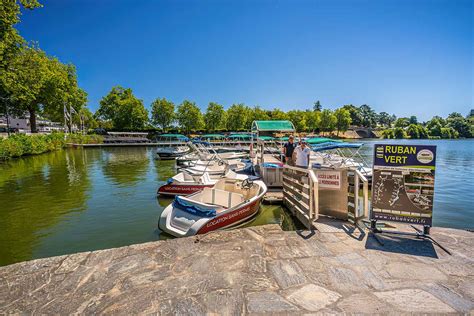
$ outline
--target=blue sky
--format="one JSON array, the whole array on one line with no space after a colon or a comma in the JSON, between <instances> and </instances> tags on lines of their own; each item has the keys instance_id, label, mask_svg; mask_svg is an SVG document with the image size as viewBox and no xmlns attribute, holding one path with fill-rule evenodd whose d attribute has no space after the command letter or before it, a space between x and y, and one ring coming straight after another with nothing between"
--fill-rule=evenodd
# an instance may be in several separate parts
<instances>
[{"instance_id":1,"label":"blue sky","mask_svg":"<svg viewBox=\"0 0 474 316\"><path fill-rule=\"evenodd\" d=\"M204 110L210 101L222 103L226 108L235 102L261 106L267 109L277 107L284 110L309 108L318 99L325 108L335 108L344 104L369 104L377 111L385 111L399 116L416 115L423 120L457 111L465 115L474 105L473 64L473 0L373 0L275 1L183 0L169 1L147 0L40 0L45 7L24 13L18 28L25 39L38 41L41 48L65 62L72 62L77 66L79 83L89 94L89 108L96 110L100 100L115 85L130 87L148 106L155 97L165 97L178 104L185 99L193 100Z\"/></svg>"}]
</instances>

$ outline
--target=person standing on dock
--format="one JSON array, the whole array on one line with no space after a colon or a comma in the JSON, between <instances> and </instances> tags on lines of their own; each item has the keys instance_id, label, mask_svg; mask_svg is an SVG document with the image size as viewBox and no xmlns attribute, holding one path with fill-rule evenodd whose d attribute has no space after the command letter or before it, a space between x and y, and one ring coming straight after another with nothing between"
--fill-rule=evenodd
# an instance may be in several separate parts
<instances>
[{"instance_id":1,"label":"person standing on dock","mask_svg":"<svg viewBox=\"0 0 474 316\"><path fill-rule=\"evenodd\" d=\"M293 154L293 159L296 163L296 167L307 169L309 164L309 160L311 151L309 147L308 148L305 141L301 141L299 146L296 147Z\"/></svg>"},{"instance_id":2,"label":"person standing on dock","mask_svg":"<svg viewBox=\"0 0 474 316\"><path fill-rule=\"evenodd\" d=\"M291 166L294 166L294 162L293 155L296 145L295 143L294 145L294 136L292 135L290 135L288 139L288 142L284 145L283 150L284 158L284 162Z\"/></svg>"}]
</instances>

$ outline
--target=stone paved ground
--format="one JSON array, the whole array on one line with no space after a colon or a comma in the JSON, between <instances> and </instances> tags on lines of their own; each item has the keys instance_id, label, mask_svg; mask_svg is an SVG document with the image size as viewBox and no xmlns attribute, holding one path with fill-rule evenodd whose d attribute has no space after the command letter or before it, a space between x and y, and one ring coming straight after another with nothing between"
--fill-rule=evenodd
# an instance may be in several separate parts
<instances>
[{"instance_id":1,"label":"stone paved ground","mask_svg":"<svg viewBox=\"0 0 474 316\"><path fill-rule=\"evenodd\" d=\"M453 257L427 242L397 238L384 238L386 244L383 248L368 236L344 233L317 233L306 239L296 232L284 232L276 225L263 226L209 234L204 236L149 243L114 249L69 255L26 262L0 268L0 313L29 313L52 314L86 313L129 314L133 313L192 314L216 313L221 314L304 313L319 312L330 313L355 312L389 314L410 313L473 313L474 305L474 234L465 231L446 229L433 229L434 237L453 252Z\"/></svg>"}]
</instances>

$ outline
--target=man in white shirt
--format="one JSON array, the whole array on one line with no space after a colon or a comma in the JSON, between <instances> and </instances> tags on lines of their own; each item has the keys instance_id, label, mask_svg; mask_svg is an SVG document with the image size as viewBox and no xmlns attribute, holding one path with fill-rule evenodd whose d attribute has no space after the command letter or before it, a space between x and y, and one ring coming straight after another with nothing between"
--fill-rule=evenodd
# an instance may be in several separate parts
<instances>
[{"instance_id":1,"label":"man in white shirt","mask_svg":"<svg viewBox=\"0 0 474 316\"><path fill-rule=\"evenodd\" d=\"M309 159L311 151L306 145L306 142L302 141L299 146L296 147L293 153L293 160L294 160L297 167L307 169L309 164Z\"/></svg>"}]
</instances>

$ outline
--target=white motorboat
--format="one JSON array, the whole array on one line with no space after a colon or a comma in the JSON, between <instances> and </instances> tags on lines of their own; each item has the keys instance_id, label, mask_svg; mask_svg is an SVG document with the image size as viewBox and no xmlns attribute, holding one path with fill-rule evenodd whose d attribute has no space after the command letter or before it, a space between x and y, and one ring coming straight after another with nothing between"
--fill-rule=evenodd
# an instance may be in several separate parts
<instances>
[{"instance_id":1,"label":"white motorboat","mask_svg":"<svg viewBox=\"0 0 474 316\"><path fill-rule=\"evenodd\" d=\"M224 178L220 180L211 188L205 188L201 191L187 196L176 196L172 204L165 208L160 217L159 224L159 228L163 231L177 237L190 236L198 234L203 234L215 230L228 228L239 224L251 218L257 214L262 199L267 190L266 184L259 180L255 181Z\"/></svg>"},{"instance_id":2,"label":"white motorboat","mask_svg":"<svg viewBox=\"0 0 474 316\"><path fill-rule=\"evenodd\" d=\"M205 172L201 175L195 175L190 173L186 171L182 171L168 180L167 183L159 187L157 194L164 195L188 195L199 191L207 187L212 187L220 180L225 178L228 179L237 179L244 180L249 177L246 175L238 174L232 171L233 170L229 170L223 175L211 175L207 172Z\"/></svg>"},{"instance_id":3,"label":"white motorboat","mask_svg":"<svg viewBox=\"0 0 474 316\"><path fill-rule=\"evenodd\" d=\"M344 168L357 169L370 181L372 177L372 167L371 169L359 153L359 150L363 144L359 143L333 142L323 142L325 143L313 144L311 147L312 151L310 157L310 164L312 168Z\"/></svg>"},{"instance_id":4,"label":"white motorboat","mask_svg":"<svg viewBox=\"0 0 474 316\"><path fill-rule=\"evenodd\" d=\"M246 162L239 160L224 161L222 160L202 161L198 160L192 166L187 166L183 169L189 173L194 175L198 174L202 174L206 172L210 175L224 175L228 170L232 170L239 173L245 172L251 169L252 165L250 162Z\"/></svg>"},{"instance_id":5,"label":"white motorboat","mask_svg":"<svg viewBox=\"0 0 474 316\"><path fill-rule=\"evenodd\" d=\"M168 160L175 159L186 154L191 150L188 146L180 146L172 147L174 146L171 146L167 147L158 147L156 153L159 159Z\"/></svg>"},{"instance_id":6,"label":"white motorboat","mask_svg":"<svg viewBox=\"0 0 474 316\"><path fill-rule=\"evenodd\" d=\"M215 156L224 161L231 160L247 158L249 154L241 152L228 152L217 154L197 152L193 153L189 153L180 157L176 158L176 162L178 166L186 165L187 163L199 160L203 161L207 161L212 160Z\"/></svg>"}]
</instances>

